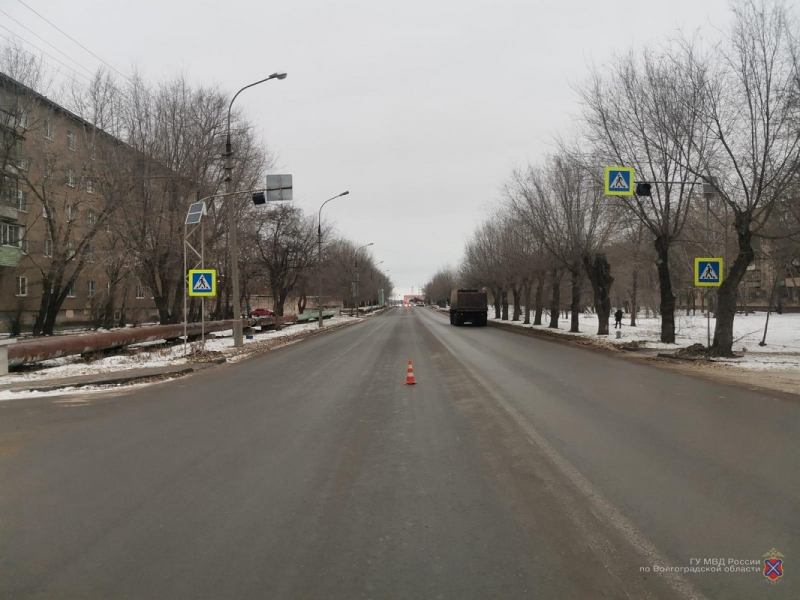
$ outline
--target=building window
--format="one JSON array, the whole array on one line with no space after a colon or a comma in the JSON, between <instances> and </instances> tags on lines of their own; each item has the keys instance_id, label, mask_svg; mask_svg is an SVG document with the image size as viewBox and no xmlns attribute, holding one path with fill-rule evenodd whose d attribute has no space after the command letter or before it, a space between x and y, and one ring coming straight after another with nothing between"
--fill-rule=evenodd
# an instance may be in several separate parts
<instances>
[{"instance_id":1,"label":"building window","mask_svg":"<svg viewBox=\"0 0 800 600\"><path fill-rule=\"evenodd\" d=\"M47 219L46 220L50 218L50 212L47 207L48 206L43 206L42 211L42 215L43 219Z\"/></svg>"},{"instance_id":2,"label":"building window","mask_svg":"<svg viewBox=\"0 0 800 600\"><path fill-rule=\"evenodd\" d=\"M16 277L16 291L17 289L16 296L27 296L27 277Z\"/></svg>"},{"instance_id":3,"label":"building window","mask_svg":"<svg viewBox=\"0 0 800 600\"><path fill-rule=\"evenodd\" d=\"M27 109L23 107L21 102L18 102L17 107L17 126L27 129L28 125L28 113Z\"/></svg>"},{"instance_id":4,"label":"building window","mask_svg":"<svg viewBox=\"0 0 800 600\"><path fill-rule=\"evenodd\" d=\"M94 296L95 292L95 281L88 281L87 284L87 294L90 298Z\"/></svg>"},{"instance_id":5,"label":"building window","mask_svg":"<svg viewBox=\"0 0 800 600\"><path fill-rule=\"evenodd\" d=\"M72 259L75 255L74 245L72 242L68 242L66 247L67 253L67 257L68 259Z\"/></svg>"},{"instance_id":6,"label":"building window","mask_svg":"<svg viewBox=\"0 0 800 600\"><path fill-rule=\"evenodd\" d=\"M27 232L25 232L24 234L23 232L20 242L20 247L23 253L27 254L28 252L28 239Z\"/></svg>"},{"instance_id":7,"label":"building window","mask_svg":"<svg viewBox=\"0 0 800 600\"><path fill-rule=\"evenodd\" d=\"M53 175L53 161L50 159L48 159L45 166L45 178L48 179L52 179Z\"/></svg>"},{"instance_id":8,"label":"building window","mask_svg":"<svg viewBox=\"0 0 800 600\"><path fill-rule=\"evenodd\" d=\"M28 171L30 167L30 157L24 156L17 159L17 166L19 170Z\"/></svg>"},{"instance_id":9,"label":"building window","mask_svg":"<svg viewBox=\"0 0 800 600\"><path fill-rule=\"evenodd\" d=\"M22 190L18 190L17 195L17 209L22 212L28 212L28 201L27 192Z\"/></svg>"},{"instance_id":10,"label":"building window","mask_svg":"<svg viewBox=\"0 0 800 600\"><path fill-rule=\"evenodd\" d=\"M76 215L76 210L74 206L73 205L69 205L66 207L66 211L67 221L70 222L74 220Z\"/></svg>"},{"instance_id":11,"label":"building window","mask_svg":"<svg viewBox=\"0 0 800 600\"><path fill-rule=\"evenodd\" d=\"M76 136L74 132L70 131L69 130L67 134L68 148L71 150L76 150Z\"/></svg>"},{"instance_id":12,"label":"building window","mask_svg":"<svg viewBox=\"0 0 800 600\"><path fill-rule=\"evenodd\" d=\"M44 121L43 135L46 139L53 140L53 124L51 119L47 118Z\"/></svg>"},{"instance_id":13,"label":"building window","mask_svg":"<svg viewBox=\"0 0 800 600\"><path fill-rule=\"evenodd\" d=\"M16 180L9 178L5 178L5 180L0 182L0 196L5 203L11 205L16 205L18 201L17 186Z\"/></svg>"},{"instance_id":14,"label":"building window","mask_svg":"<svg viewBox=\"0 0 800 600\"><path fill-rule=\"evenodd\" d=\"M19 247L21 240L20 232L21 228L19 226L6 222L2 222L0 225L0 245Z\"/></svg>"},{"instance_id":15,"label":"building window","mask_svg":"<svg viewBox=\"0 0 800 600\"><path fill-rule=\"evenodd\" d=\"M86 262L89 263L94 263L95 261L95 254L92 246L88 244L85 250Z\"/></svg>"},{"instance_id":16,"label":"building window","mask_svg":"<svg viewBox=\"0 0 800 600\"><path fill-rule=\"evenodd\" d=\"M90 228L94 228L95 226L96 221L95 217L95 213L92 209L88 210L86 215L87 225Z\"/></svg>"},{"instance_id":17,"label":"building window","mask_svg":"<svg viewBox=\"0 0 800 600\"><path fill-rule=\"evenodd\" d=\"M137 283L136 292L136 299L144 299L145 297L144 289L141 283Z\"/></svg>"},{"instance_id":18,"label":"building window","mask_svg":"<svg viewBox=\"0 0 800 600\"><path fill-rule=\"evenodd\" d=\"M75 175L73 170L71 169L67 169L66 173L67 177L67 185L71 187L75 187Z\"/></svg>"},{"instance_id":19,"label":"building window","mask_svg":"<svg viewBox=\"0 0 800 600\"><path fill-rule=\"evenodd\" d=\"M75 283L73 282L69 284L69 286L67 294L67 298L75 298Z\"/></svg>"},{"instance_id":20,"label":"building window","mask_svg":"<svg viewBox=\"0 0 800 600\"><path fill-rule=\"evenodd\" d=\"M52 257L53 247L53 243L52 239L48 238L46 238L44 242L44 255L47 257Z\"/></svg>"},{"instance_id":21,"label":"building window","mask_svg":"<svg viewBox=\"0 0 800 600\"><path fill-rule=\"evenodd\" d=\"M91 178L87 178L86 181L86 189L87 193L93 193L93 179Z\"/></svg>"}]
</instances>

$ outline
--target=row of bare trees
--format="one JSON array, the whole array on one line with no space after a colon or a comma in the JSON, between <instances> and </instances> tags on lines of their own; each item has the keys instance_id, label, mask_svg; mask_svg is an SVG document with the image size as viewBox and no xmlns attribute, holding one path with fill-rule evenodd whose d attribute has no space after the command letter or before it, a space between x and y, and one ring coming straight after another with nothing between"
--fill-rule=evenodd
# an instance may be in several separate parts
<instances>
[{"instance_id":1,"label":"row of bare trees","mask_svg":"<svg viewBox=\"0 0 800 600\"><path fill-rule=\"evenodd\" d=\"M183 269L184 222L189 204L204 198L209 211L204 220L205 265L219 271L218 298L209 304L212 318L231 318L235 306L249 304L250 295L267 288L280 315L289 297L298 297L300 310L312 288L315 292L318 261L316 226L296 205L252 206L249 194L220 199L225 186L222 152L224 147L229 96L225 89L193 84L182 75L152 85L137 73L120 79L101 69L87 85L75 83L55 90L45 65L22 48L10 45L0 48L0 72L8 77L4 86L18 118L25 117L23 134L4 136L1 157L4 189L12 184L25 198L26 259L23 265L26 275L37 274L26 301L39 303L29 308L36 313L33 334L51 334L66 300L73 297L76 283L81 277L104 283L91 299L98 323L107 327L124 322L127 300L136 284L138 298L151 297L163 325L182 320L185 289ZM231 121L234 159L234 188L242 191L260 188L275 162L272 152L259 140L254 127L241 112L234 112ZM242 299L231 298L227 211L232 208L242 234L239 257ZM345 256L352 245L325 228L326 255L335 263L337 247ZM348 296L354 267L350 259L346 286L326 280L326 295L340 299ZM200 304L191 303L190 313L199 318ZM64 113L57 105L66 106L77 119ZM52 131L56 122L69 131ZM382 288L391 286L381 273ZM20 168L22 154L26 158L25 168ZM368 256L361 267L372 266Z\"/></svg>"},{"instance_id":2,"label":"row of bare trees","mask_svg":"<svg viewBox=\"0 0 800 600\"><path fill-rule=\"evenodd\" d=\"M717 316L712 351L725 357L732 354L734 320L741 286L750 265L763 248L781 249L785 256L777 271L789 268L798 257L800 177L800 31L796 17L781 1L742 0L733 4L732 21L720 43L706 48L696 39L683 38L663 46L629 52L594 70L578 89L582 107L579 129L552 157L513 172L504 187L504 200L495 217L480 226L466 246L461 281L490 288L497 301L496 312L507 311L507 293L530 295L531 281L537 282L535 299L524 304L540 308L545 277L550 281L552 308L558 313L560 277L569 276L572 288L572 329L576 330L582 275L590 281L601 334L608 331L612 278L604 250L630 243L637 248L649 238L653 250L636 263L634 280L654 266L657 273L662 342L674 343L676 299L674 261L689 247L700 255L711 255L715 247L711 240L689 239L687 224L705 223L707 209L719 224L725 212L724 235L736 244L714 302ZM634 166L638 181L651 182L651 194L605 198L601 176L605 165Z\"/></svg>"}]
</instances>

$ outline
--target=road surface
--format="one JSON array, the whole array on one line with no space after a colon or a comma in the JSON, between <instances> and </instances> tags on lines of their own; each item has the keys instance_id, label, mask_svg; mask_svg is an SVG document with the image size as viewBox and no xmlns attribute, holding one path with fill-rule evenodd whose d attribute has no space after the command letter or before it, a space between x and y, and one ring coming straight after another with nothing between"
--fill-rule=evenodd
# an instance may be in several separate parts
<instances>
[{"instance_id":1,"label":"road surface","mask_svg":"<svg viewBox=\"0 0 800 600\"><path fill-rule=\"evenodd\" d=\"M598 352L494 329L450 326L444 313L407 307L245 361L170 382L105 396L46 398L0 403L0 598L184 598L188 599L257 598L721 598L800 597L798 532L800 528L800 403L791 397L731 387L617 359ZM785 576L773 585L762 575L762 555L774 547L785 556ZM749 565L751 572L654 572L710 564L720 559ZM405 386L407 360L412 359L418 386Z\"/></svg>"}]
</instances>

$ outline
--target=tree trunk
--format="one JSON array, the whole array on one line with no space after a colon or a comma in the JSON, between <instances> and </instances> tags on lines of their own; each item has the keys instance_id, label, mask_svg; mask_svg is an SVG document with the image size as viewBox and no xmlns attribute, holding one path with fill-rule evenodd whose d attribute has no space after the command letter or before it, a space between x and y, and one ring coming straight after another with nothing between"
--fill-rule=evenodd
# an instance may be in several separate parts
<instances>
[{"instance_id":1,"label":"tree trunk","mask_svg":"<svg viewBox=\"0 0 800 600\"><path fill-rule=\"evenodd\" d=\"M52 277L48 274L43 281L43 287L42 296L32 332L34 336L38 336L42 334L48 306L53 299L51 294L52 284Z\"/></svg>"},{"instance_id":2,"label":"tree trunk","mask_svg":"<svg viewBox=\"0 0 800 600\"><path fill-rule=\"evenodd\" d=\"M609 320L611 312L611 302L610 295L611 289L614 279L611 273L610 265L603 253L596 253L593 260L588 255L583 257L584 266L592 286L594 299L595 308L598 316L598 335L609 335Z\"/></svg>"},{"instance_id":3,"label":"tree trunk","mask_svg":"<svg viewBox=\"0 0 800 600\"><path fill-rule=\"evenodd\" d=\"M60 309L60 307L63 302L64 301L58 302L56 297L55 302L52 298L50 303L48 304L42 331L43 335L53 335L55 326Z\"/></svg>"},{"instance_id":4,"label":"tree trunk","mask_svg":"<svg viewBox=\"0 0 800 600\"><path fill-rule=\"evenodd\" d=\"M558 329L558 325L560 310L560 283L562 274L558 268L553 268L551 274L551 279L552 291L550 309L550 321L548 326L549 328Z\"/></svg>"},{"instance_id":5,"label":"tree trunk","mask_svg":"<svg viewBox=\"0 0 800 600\"><path fill-rule=\"evenodd\" d=\"M156 293L154 295L154 302L158 311L159 317L159 324L164 325L169 324L170 320L170 314L168 304L168 298L162 294Z\"/></svg>"},{"instance_id":6,"label":"tree trunk","mask_svg":"<svg viewBox=\"0 0 800 600\"><path fill-rule=\"evenodd\" d=\"M513 306L513 310L512 321L519 321L521 312L521 291L519 285L512 286Z\"/></svg>"},{"instance_id":7,"label":"tree trunk","mask_svg":"<svg viewBox=\"0 0 800 600\"><path fill-rule=\"evenodd\" d=\"M538 276L535 300L535 308L534 325L542 325L542 316L544 304L544 292L546 280L544 272Z\"/></svg>"},{"instance_id":8,"label":"tree trunk","mask_svg":"<svg viewBox=\"0 0 800 600\"><path fill-rule=\"evenodd\" d=\"M116 285L112 285L110 288L104 305L101 326L106 329L111 329L114 324L114 308L116 300Z\"/></svg>"},{"instance_id":9,"label":"tree trunk","mask_svg":"<svg viewBox=\"0 0 800 600\"><path fill-rule=\"evenodd\" d=\"M508 299L508 292L505 288L501 291L502 313L502 320L507 321L508 319L508 310L509 306Z\"/></svg>"},{"instance_id":10,"label":"tree trunk","mask_svg":"<svg viewBox=\"0 0 800 600\"><path fill-rule=\"evenodd\" d=\"M581 288L580 271L578 265L574 265L570 271L571 275L571 306L570 304L571 321L570 332L579 333L579 322L580 304Z\"/></svg>"},{"instance_id":11,"label":"tree trunk","mask_svg":"<svg viewBox=\"0 0 800 600\"><path fill-rule=\"evenodd\" d=\"M734 220L734 224L738 240L739 252L718 289L716 307L716 323L712 347L712 353L717 356L728 357L733 356L732 348L733 340L733 327L736 308L736 292L746 273L747 268L754 258L754 251L752 247L752 233L750 229L749 216L737 213Z\"/></svg>"},{"instance_id":12,"label":"tree trunk","mask_svg":"<svg viewBox=\"0 0 800 600\"><path fill-rule=\"evenodd\" d=\"M663 343L675 343L675 321L674 317L675 303L675 297L672 288L669 265L669 242L660 236L655 239L654 244L657 255L657 270L659 279L660 295L661 329L661 334L660 341Z\"/></svg>"},{"instance_id":13,"label":"tree trunk","mask_svg":"<svg viewBox=\"0 0 800 600\"><path fill-rule=\"evenodd\" d=\"M638 312L638 265L634 267L632 278L631 308L631 316L630 325L636 327L636 319Z\"/></svg>"},{"instance_id":14,"label":"tree trunk","mask_svg":"<svg viewBox=\"0 0 800 600\"><path fill-rule=\"evenodd\" d=\"M126 280L122 290L122 301L120 307L120 317L118 323L117 322L118 327L125 327L127 322L126 316L127 304L129 292L129 286Z\"/></svg>"},{"instance_id":15,"label":"tree trunk","mask_svg":"<svg viewBox=\"0 0 800 600\"><path fill-rule=\"evenodd\" d=\"M530 324L531 307L531 303L532 281L528 278L524 278L523 280L524 306L525 304L524 319L524 324Z\"/></svg>"},{"instance_id":16,"label":"tree trunk","mask_svg":"<svg viewBox=\"0 0 800 600\"><path fill-rule=\"evenodd\" d=\"M496 288L492 288L493 302L495 315L495 319L501 319L501 302L500 293L501 295L500 289L495 287Z\"/></svg>"}]
</instances>

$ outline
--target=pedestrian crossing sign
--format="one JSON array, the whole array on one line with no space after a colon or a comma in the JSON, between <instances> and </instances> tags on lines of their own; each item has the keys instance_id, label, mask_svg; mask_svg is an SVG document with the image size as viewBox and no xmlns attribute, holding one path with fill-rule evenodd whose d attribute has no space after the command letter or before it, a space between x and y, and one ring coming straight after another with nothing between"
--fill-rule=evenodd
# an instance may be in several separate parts
<instances>
[{"instance_id":1,"label":"pedestrian crossing sign","mask_svg":"<svg viewBox=\"0 0 800 600\"><path fill-rule=\"evenodd\" d=\"M700 287L718 287L722 284L723 258L695 258L695 286Z\"/></svg>"},{"instance_id":2,"label":"pedestrian crossing sign","mask_svg":"<svg viewBox=\"0 0 800 600\"><path fill-rule=\"evenodd\" d=\"M194 296L207 297L216 295L216 270L189 270L189 295Z\"/></svg>"},{"instance_id":3,"label":"pedestrian crossing sign","mask_svg":"<svg viewBox=\"0 0 800 600\"><path fill-rule=\"evenodd\" d=\"M605 172L605 194L612 196L632 196L634 193L634 169L629 167L606 167Z\"/></svg>"}]
</instances>

